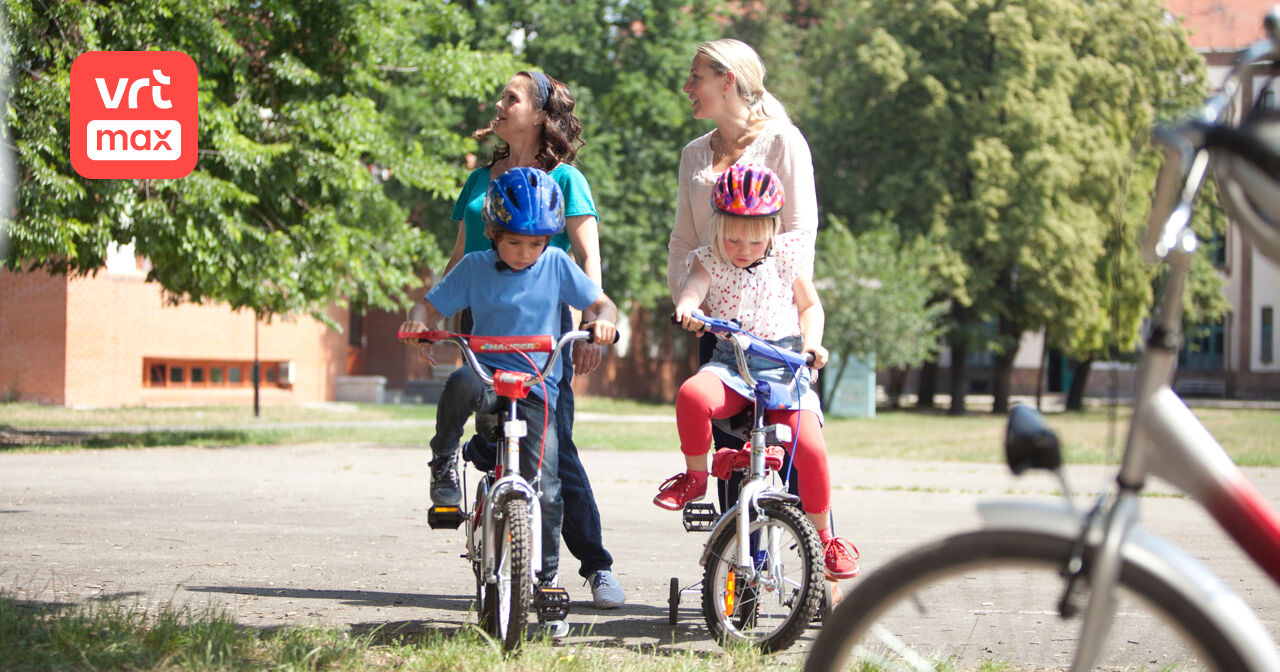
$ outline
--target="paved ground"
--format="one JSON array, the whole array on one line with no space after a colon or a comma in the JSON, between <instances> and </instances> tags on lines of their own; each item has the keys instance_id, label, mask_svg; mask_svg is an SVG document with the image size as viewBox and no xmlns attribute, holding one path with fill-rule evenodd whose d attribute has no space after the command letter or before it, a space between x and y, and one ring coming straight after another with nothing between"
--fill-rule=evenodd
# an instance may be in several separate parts
<instances>
[{"instance_id":1,"label":"paved ground","mask_svg":"<svg viewBox=\"0 0 1280 672\"><path fill-rule=\"evenodd\" d=\"M26 599L48 602L112 601L153 606L162 603L223 606L243 625L261 627L306 623L344 624L359 632L390 624L412 632L451 631L471 620L474 587L468 566L461 560L462 532L430 530L425 523L426 475L424 450L360 444L207 449L186 447L46 453L0 453L0 588ZM563 576L575 603L570 619L574 641L636 648L711 649L694 594L687 597L677 626L667 625L668 582L673 576L688 584L701 576L696 560L706 535L684 533L677 516L648 503L658 483L679 468L678 454L593 452L584 455L604 515L606 539L629 604L610 613L589 608L589 589L571 579L577 564L566 556ZM871 570L921 540L975 526L974 502L984 498L1053 497L1057 484L1041 474L1014 480L1003 466L832 458L838 530L862 548L864 570ZM1143 504L1147 526L1191 550L1247 599L1280 640L1280 590L1248 561L1193 503L1178 497L1148 497ZM1248 469L1249 476L1273 506L1280 506L1280 470ZM1102 486L1111 474L1097 467L1072 467L1074 488L1084 496Z\"/></svg>"}]
</instances>

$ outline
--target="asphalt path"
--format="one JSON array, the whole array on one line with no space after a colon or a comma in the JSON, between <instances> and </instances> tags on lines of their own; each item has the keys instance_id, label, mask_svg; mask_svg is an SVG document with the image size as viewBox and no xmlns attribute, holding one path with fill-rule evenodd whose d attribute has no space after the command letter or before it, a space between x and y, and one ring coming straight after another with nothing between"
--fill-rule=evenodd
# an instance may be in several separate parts
<instances>
[{"instance_id":1,"label":"asphalt path","mask_svg":"<svg viewBox=\"0 0 1280 672\"><path fill-rule=\"evenodd\" d=\"M258 628L308 624L338 625L362 633L380 629L412 635L436 631L450 633L474 621L474 582L463 553L462 531L431 530L426 523L428 473L425 449L371 444L312 444L287 446L197 447L0 453L0 590L23 600L52 604L104 601L151 609L164 605L225 608L241 625ZM573 601L570 642L646 651L715 650L703 625L697 594L686 594L675 627L667 624L669 579L688 585L702 576L696 560L707 535L684 532L677 515L650 504L658 483L681 468L677 453L592 451L583 454L602 511L606 541L627 596L626 606L606 612L590 607L590 590L576 577L577 563L562 550L562 580ZM975 502L988 499L1057 498L1058 484L1046 474L1013 478L1003 465L831 458L837 531L858 544L865 573L919 542L977 526ZM1246 599L1280 641L1280 591L1191 500L1173 494L1166 484L1156 482L1142 504L1144 525L1189 550ZM1082 500L1105 485L1113 472L1103 467L1073 466L1067 471ZM1244 470L1272 506L1280 506L1280 470L1255 467ZM791 655L801 655L809 646L803 639Z\"/></svg>"}]
</instances>

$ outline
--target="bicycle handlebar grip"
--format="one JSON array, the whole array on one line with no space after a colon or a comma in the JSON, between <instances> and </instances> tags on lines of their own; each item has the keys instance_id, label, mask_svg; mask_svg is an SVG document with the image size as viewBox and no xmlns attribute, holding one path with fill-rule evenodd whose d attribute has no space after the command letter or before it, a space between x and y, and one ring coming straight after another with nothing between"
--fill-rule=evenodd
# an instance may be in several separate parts
<instances>
[{"instance_id":1,"label":"bicycle handlebar grip","mask_svg":"<svg viewBox=\"0 0 1280 672\"><path fill-rule=\"evenodd\" d=\"M591 330L591 327L595 322L587 322L589 323L584 323L579 326L579 330L587 331L589 335L585 342L595 344L595 339L594 334ZM614 337L610 344L616 344L620 339L620 333L615 329Z\"/></svg>"},{"instance_id":2,"label":"bicycle handlebar grip","mask_svg":"<svg viewBox=\"0 0 1280 672\"><path fill-rule=\"evenodd\" d=\"M440 330L429 330L425 331L415 331L411 332L397 331L397 339L416 339L421 343L432 343L444 340L453 335L449 332Z\"/></svg>"}]
</instances>

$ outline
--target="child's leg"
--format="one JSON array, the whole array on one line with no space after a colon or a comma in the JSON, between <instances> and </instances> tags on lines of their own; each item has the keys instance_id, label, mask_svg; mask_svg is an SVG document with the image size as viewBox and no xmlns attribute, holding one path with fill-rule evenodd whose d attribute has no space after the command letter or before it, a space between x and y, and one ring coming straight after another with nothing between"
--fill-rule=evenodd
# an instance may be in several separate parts
<instances>
[{"instance_id":1,"label":"child's leg","mask_svg":"<svg viewBox=\"0 0 1280 672\"><path fill-rule=\"evenodd\" d=\"M682 452L685 456L687 468L692 471L707 471L706 453L710 450L712 438L712 419L731 417L751 403L726 386L713 372L702 371L687 379L680 389L676 401L676 417Z\"/></svg>"},{"instance_id":2,"label":"child's leg","mask_svg":"<svg viewBox=\"0 0 1280 672\"><path fill-rule=\"evenodd\" d=\"M542 399L531 396L518 402L520 415L527 425L527 433L520 443L521 475L531 483L536 475L540 480L540 504L542 519L542 529L533 533L542 535L542 570L539 574L539 579L549 579L557 575L561 532L564 508L560 490L561 486L558 474L558 442L555 412L553 407L548 415ZM543 429L544 417L547 423L545 435ZM541 472L537 471L541 455Z\"/></svg>"},{"instance_id":3,"label":"child's leg","mask_svg":"<svg viewBox=\"0 0 1280 672\"><path fill-rule=\"evenodd\" d=\"M831 528L831 516L830 473L822 428L815 413L807 411L771 411L768 415L769 422L788 425L797 439L792 460L797 473L803 474L800 484L801 505L807 516L817 530L823 543L824 559L828 577L834 579L844 579L856 577L860 570L857 565L858 551L853 544L844 539L835 537ZM783 448L791 449L789 444Z\"/></svg>"},{"instance_id":4,"label":"child's leg","mask_svg":"<svg viewBox=\"0 0 1280 672\"><path fill-rule=\"evenodd\" d=\"M710 449L712 437L712 418L730 417L750 402L730 390L714 373L703 371L689 378L681 387L676 400L677 425L687 470L663 483L653 501L657 506L670 510L681 510L687 503L700 500L706 493L708 477L707 453Z\"/></svg>"},{"instance_id":5,"label":"child's leg","mask_svg":"<svg viewBox=\"0 0 1280 672\"><path fill-rule=\"evenodd\" d=\"M455 456L467 422L473 413L490 405L492 396L478 376L467 366L453 372L446 381L438 406L436 421L436 432L430 442L433 456L431 467L446 463Z\"/></svg>"}]
</instances>

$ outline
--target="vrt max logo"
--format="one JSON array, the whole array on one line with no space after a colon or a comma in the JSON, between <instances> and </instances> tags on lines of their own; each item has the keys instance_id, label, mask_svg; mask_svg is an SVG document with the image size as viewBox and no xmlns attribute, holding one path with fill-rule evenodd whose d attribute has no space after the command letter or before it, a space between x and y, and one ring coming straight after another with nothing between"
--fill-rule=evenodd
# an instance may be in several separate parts
<instances>
[{"instance_id":1,"label":"vrt max logo","mask_svg":"<svg viewBox=\"0 0 1280 672\"><path fill-rule=\"evenodd\" d=\"M198 72L194 61L183 52L141 51L137 52L85 52L73 62L70 73L71 161L76 172L87 178L163 179L183 177L193 171L197 158Z\"/></svg>"}]
</instances>

